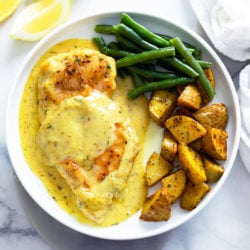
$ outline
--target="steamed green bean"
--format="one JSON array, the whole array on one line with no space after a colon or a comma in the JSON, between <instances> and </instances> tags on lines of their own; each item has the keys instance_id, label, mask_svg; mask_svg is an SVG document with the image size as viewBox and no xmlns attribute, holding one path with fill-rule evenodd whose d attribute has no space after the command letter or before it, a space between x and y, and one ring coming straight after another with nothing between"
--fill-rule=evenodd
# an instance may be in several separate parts
<instances>
[{"instance_id":1,"label":"steamed green bean","mask_svg":"<svg viewBox=\"0 0 250 250\"><path fill-rule=\"evenodd\" d=\"M142 52L137 54L132 54L125 57L121 58L116 61L116 64L117 68L127 67L135 64L142 63L146 61L152 60L160 58L164 58L170 56L174 56L175 52L174 48L171 46L172 47L167 47L153 50L147 51Z\"/></svg>"},{"instance_id":2,"label":"steamed green bean","mask_svg":"<svg viewBox=\"0 0 250 250\"><path fill-rule=\"evenodd\" d=\"M175 47L175 48L182 56L191 67L199 74L198 77L202 86L208 95L210 100L212 100L214 96L214 90L209 80L206 76L201 66L200 65L188 50L179 37L174 37L176 38L172 38L170 41Z\"/></svg>"},{"instance_id":3,"label":"steamed green bean","mask_svg":"<svg viewBox=\"0 0 250 250\"><path fill-rule=\"evenodd\" d=\"M165 47L170 45L169 41L168 41L160 36L152 32L142 25L137 22L127 14L126 13L122 13L121 19L121 23L122 23L126 25L132 29L137 33L144 39L149 42L157 46L161 47Z\"/></svg>"},{"instance_id":4,"label":"steamed green bean","mask_svg":"<svg viewBox=\"0 0 250 250\"><path fill-rule=\"evenodd\" d=\"M134 99L142 94L159 89L169 89L176 86L181 85L186 85L195 81L196 80L192 78L188 78L178 77L180 78L170 79L166 79L161 81L153 82L149 82L142 85L131 90L127 95L129 99Z\"/></svg>"}]
</instances>

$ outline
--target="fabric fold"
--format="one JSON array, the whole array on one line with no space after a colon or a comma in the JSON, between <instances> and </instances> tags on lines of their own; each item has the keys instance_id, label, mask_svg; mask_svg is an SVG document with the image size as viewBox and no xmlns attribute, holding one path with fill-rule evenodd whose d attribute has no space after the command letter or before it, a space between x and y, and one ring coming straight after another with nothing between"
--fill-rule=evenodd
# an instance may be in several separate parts
<instances>
[{"instance_id":1,"label":"fabric fold","mask_svg":"<svg viewBox=\"0 0 250 250\"><path fill-rule=\"evenodd\" d=\"M250 59L250 16L249 12L250 8L250 0L237 0L239 1L231 0L189 0L192 7L202 27L213 44L221 53L234 60L239 61L245 61ZM239 85L238 94L241 113L242 124L241 131L241 139L239 147L239 154L246 168L250 171L250 65L246 65L244 69L242 69L239 75Z\"/></svg>"},{"instance_id":2,"label":"fabric fold","mask_svg":"<svg viewBox=\"0 0 250 250\"><path fill-rule=\"evenodd\" d=\"M209 0L211 1L203 0L189 0L192 7L201 25L215 47L223 54L234 60L240 61L244 61L250 58L250 17L249 13L250 5L250 0Z\"/></svg>"}]
</instances>

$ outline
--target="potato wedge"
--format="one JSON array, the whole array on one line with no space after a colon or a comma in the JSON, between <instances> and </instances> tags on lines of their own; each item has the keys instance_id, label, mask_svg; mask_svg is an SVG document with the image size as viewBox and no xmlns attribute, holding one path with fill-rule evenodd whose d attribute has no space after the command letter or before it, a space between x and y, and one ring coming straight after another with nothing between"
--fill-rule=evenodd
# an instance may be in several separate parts
<instances>
[{"instance_id":1,"label":"potato wedge","mask_svg":"<svg viewBox=\"0 0 250 250\"><path fill-rule=\"evenodd\" d=\"M181 165L185 171L187 175L192 182L196 184L204 182L207 180L206 174L204 169L202 159L199 153L187 145L183 143L179 143L181 144L178 144L178 158Z\"/></svg>"},{"instance_id":2,"label":"potato wedge","mask_svg":"<svg viewBox=\"0 0 250 250\"><path fill-rule=\"evenodd\" d=\"M176 90L178 94L179 96L184 89L186 87L183 85L178 85L177 87L176 85Z\"/></svg>"},{"instance_id":3,"label":"potato wedge","mask_svg":"<svg viewBox=\"0 0 250 250\"><path fill-rule=\"evenodd\" d=\"M185 87L183 91L182 91L177 100L177 105L180 106L186 107L189 109L194 110L198 110L201 106L202 100L201 95L198 89L195 85L191 84L186 86Z\"/></svg>"},{"instance_id":4,"label":"potato wedge","mask_svg":"<svg viewBox=\"0 0 250 250\"><path fill-rule=\"evenodd\" d=\"M204 104L208 104L209 102L209 97L208 95L202 86L198 78L197 77L196 83L195 83L198 89L201 94L202 100ZM212 68L206 68L208 69L204 69L204 73L205 73L210 82L212 87L215 88L215 82L214 75L211 69Z\"/></svg>"},{"instance_id":5,"label":"potato wedge","mask_svg":"<svg viewBox=\"0 0 250 250\"><path fill-rule=\"evenodd\" d=\"M171 214L171 205L163 188L161 188L158 190L153 194L149 197L147 197L141 212L140 219L146 221L165 221L169 219Z\"/></svg>"},{"instance_id":6,"label":"potato wedge","mask_svg":"<svg viewBox=\"0 0 250 250\"><path fill-rule=\"evenodd\" d=\"M170 129L169 130L175 138L179 143L185 143L187 144L198 139L206 134L206 129L198 122L192 118L187 116L177 115L178 116L173 116L167 119L165 123L166 128Z\"/></svg>"},{"instance_id":7,"label":"potato wedge","mask_svg":"<svg viewBox=\"0 0 250 250\"><path fill-rule=\"evenodd\" d=\"M201 108L193 114L194 118L199 122L205 127L212 127L224 130L226 126L228 119L228 114L226 105L222 103L215 103Z\"/></svg>"},{"instance_id":8,"label":"potato wedge","mask_svg":"<svg viewBox=\"0 0 250 250\"><path fill-rule=\"evenodd\" d=\"M184 170L182 169L180 169L175 172L165 177L161 180L162 184L162 186L165 190L169 201L171 202L169 203L174 203L182 194L185 188L186 184L186 174Z\"/></svg>"},{"instance_id":9,"label":"potato wedge","mask_svg":"<svg viewBox=\"0 0 250 250\"><path fill-rule=\"evenodd\" d=\"M173 93L166 90L157 90L155 91L154 91L151 97L149 104L149 113L153 120L154 121L160 126L164 126L165 121L177 105L177 98L176 94Z\"/></svg>"},{"instance_id":10,"label":"potato wedge","mask_svg":"<svg viewBox=\"0 0 250 250\"><path fill-rule=\"evenodd\" d=\"M193 115L191 111L185 107L177 106L171 114L171 116L180 115L182 115L192 117L192 115Z\"/></svg>"},{"instance_id":11,"label":"potato wedge","mask_svg":"<svg viewBox=\"0 0 250 250\"><path fill-rule=\"evenodd\" d=\"M186 188L181 198L180 207L186 210L191 210L195 208L206 194L210 191L210 186L209 188L208 184L204 183L195 184L188 180Z\"/></svg>"},{"instance_id":12,"label":"potato wedge","mask_svg":"<svg viewBox=\"0 0 250 250\"><path fill-rule=\"evenodd\" d=\"M157 152L153 152L148 160L147 164L146 165L146 182L148 186L152 186L162 178L173 170L173 165L171 164L167 161L159 154Z\"/></svg>"},{"instance_id":13,"label":"potato wedge","mask_svg":"<svg viewBox=\"0 0 250 250\"><path fill-rule=\"evenodd\" d=\"M161 150L160 155L166 160L170 162L174 162L173 161L176 155L177 151L177 142L172 135L168 130L165 130L161 145Z\"/></svg>"},{"instance_id":14,"label":"potato wedge","mask_svg":"<svg viewBox=\"0 0 250 250\"><path fill-rule=\"evenodd\" d=\"M189 146L190 146L195 150L198 152L201 150L201 138L198 139L190 143Z\"/></svg>"},{"instance_id":15,"label":"potato wedge","mask_svg":"<svg viewBox=\"0 0 250 250\"><path fill-rule=\"evenodd\" d=\"M206 154L210 156L216 160L226 160L227 158L227 139L228 135L226 131L224 130L219 129L215 128L207 128L207 132L205 136L202 139L202 149Z\"/></svg>"},{"instance_id":16,"label":"potato wedge","mask_svg":"<svg viewBox=\"0 0 250 250\"><path fill-rule=\"evenodd\" d=\"M218 163L212 159L204 155L202 157L203 162L203 166L205 170L207 178L207 182L211 182L212 183L218 181L223 174L224 172L224 168Z\"/></svg>"}]
</instances>

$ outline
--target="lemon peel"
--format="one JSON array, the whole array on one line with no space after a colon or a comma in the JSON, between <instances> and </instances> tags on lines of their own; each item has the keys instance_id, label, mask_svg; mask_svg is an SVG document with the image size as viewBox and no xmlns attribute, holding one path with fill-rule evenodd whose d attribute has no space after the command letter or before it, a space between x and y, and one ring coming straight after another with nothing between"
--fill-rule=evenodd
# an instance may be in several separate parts
<instances>
[{"instance_id":1,"label":"lemon peel","mask_svg":"<svg viewBox=\"0 0 250 250\"><path fill-rule=\"evenodd\" d=\"M20 4L21 2L21 0L7 0L9 1L4 0L0 0L0 22L1 22L5 20L12 15Z\"/></svg>"},{"instance_id":2,"label":"lemon peel","mask_svg":"<svg viewBox=\"0 0 250 250\"><path fill-rule=\"evenodd\" d=\"M71 1L69 0L39 0L25 7L21 13L17 17L13 25L9 35L14 39L29 41L36 41L42 38L54 29L63 23L68 19L70 13Z\"/></svg>"}]
</instances>

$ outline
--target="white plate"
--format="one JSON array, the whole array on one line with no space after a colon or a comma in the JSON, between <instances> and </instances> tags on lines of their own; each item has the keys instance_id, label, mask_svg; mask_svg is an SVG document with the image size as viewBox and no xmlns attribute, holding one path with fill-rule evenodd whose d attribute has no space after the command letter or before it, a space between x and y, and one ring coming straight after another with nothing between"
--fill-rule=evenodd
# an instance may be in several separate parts
<instances>
[{"instance_id":1,"label":"white plate","mask_svg":"<svg viewBox=\"0 0 250 250\"><path fill-rule=\"evenodd\" d=\"M228 107L229 115L229 119L227 129L229 135L228 142L228 160L224 162L225 172L221 179L217 183L213 185L211 190L202 201L197 208L190 212L180 209L178 203L172 206L172 214L170 219L166 222L144 222L138 219L138 213L119 225L107 228L97 228L82 224L77 221L62 210L48 194L39 178L31 171L24 158L20 144L18 121L19 107L22 94L26 81L32 68L38 59L51 47L55 44L63 40L71 38L79 38L90 39L97 34L93 31L95 24L115 24L119 22L121 13L115 13L106 13L87 17L74 21L63 26L52 33L40 42L34 48L29 54L21 67L16 79L8 101L6 120L7 146L12 163L17 176L26 190L39 206L54 218L70 228L84 234L100 238L117 240L136 239L153 236L170 230L184 223L190 219L205 207L212 199L223 184L230 172L237 153L239 142L240 118L240 114L237 96L233 83L223 63L209 45L201 38L196 34L187 28L169 21L152 16L136 13L128 13L134 18L141 23L155 32L181 37L185 41L190 42L202 49L203 59L213 62L212 68L215 75L216 83L216 95L213 102L222 102Z\"/></svg>"}]
</instances>

